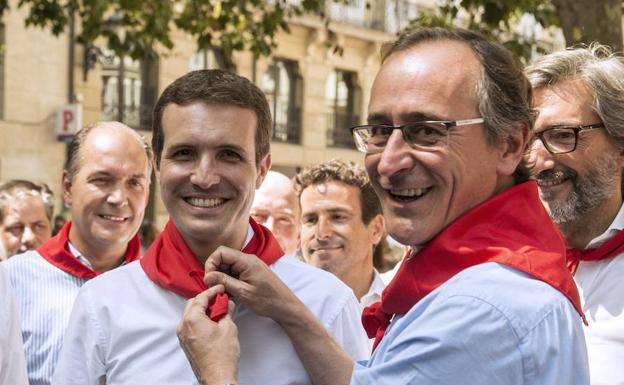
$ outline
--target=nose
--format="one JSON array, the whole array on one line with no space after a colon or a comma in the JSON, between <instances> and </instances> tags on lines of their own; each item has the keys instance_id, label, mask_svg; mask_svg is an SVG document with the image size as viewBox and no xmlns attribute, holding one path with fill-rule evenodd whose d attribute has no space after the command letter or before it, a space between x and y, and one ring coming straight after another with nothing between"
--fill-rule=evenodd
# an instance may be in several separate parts
<instances>
[{"instance_id":1,"label":"nose","mask_svg":"<svg viewBox=\"0 0 624 385\"><path fill-rule=\"evenodd\" d=\"M320 217L316 224L315 234L318 241L328 240L331 236L333 229L333 227L330 220L324 217Z\"/></svg>"},{"instance_id":2,"label":"nose","mask_svg":"<svg viewBox=\"0 0 624 385\"><path fill-rule=\"evenodd\" d=\"M266 227L272 232L274 232L275 228L274 227L274 220L272 216L268 216L263 224Z\"/></svg>"},{"instance_id":3,"label":"nose","mask_svg":"<svg viewBox=\"0 0 624 385\"><path fill-rule=\"evenodd\" d=\"M555 159L554 155L549 152L544 145L541 140L537 139L530 145L529 151L528 162L532 167L535 174L536 174L542 171L554 168L555 164Z\"/></svg>"},{"instance_id":4,"label":"nose","mask_svg":"<svg viewBox=\"0 0 624 385\"><path fill-rule=\"evenodd\" d=\"M25 226L23 231L22 234L20 245L20 252L22 252L26 251L30 249L34 246L36 239L36 237L30 226Z\"/></svg>"},{"instance_id":5,"label":"nose","mask_svg":"<svg viewBox=\"0 0 624 385\"><path fill-rule=\"evenodd\" d=\"M376 170L381 178L381 183L388 182L390 177L402 171L411 169L414 164L414 159L410 153L413 149L411 147L404 139L401 130L394 130L390 136L382 153Z\"/></svg>"},{"instance_id":6,"label":"nose","mask_svg":"<svg viewBox=\"0 0 624 385\"><path fill-rule=\"evenodd\" d=\"M123 206L128 203L127 198L127 194L124 186L119 182L107 196L107 203L116 206Z\"/></svg>"},{"instance_id":7,"label":"nose","mask_svg":"<svg viewBox=\"0 0 624 385\"><path fill-rule=\"evenodd\" d=\"M193 184L203 189L207 189L214 185L218 184L220 181L220 177L216 171L217 171L215 164L210 157L207 155L200 158L191 174L190 181Z\"/></svg>"}]
</instances>

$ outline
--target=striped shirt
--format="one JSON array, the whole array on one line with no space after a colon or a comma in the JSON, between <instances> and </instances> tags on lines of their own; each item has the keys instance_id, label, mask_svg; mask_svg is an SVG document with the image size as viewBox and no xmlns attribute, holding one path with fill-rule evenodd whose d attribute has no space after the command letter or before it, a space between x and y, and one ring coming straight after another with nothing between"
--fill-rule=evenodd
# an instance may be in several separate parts
<instances>
[{"instance_id":1,"label":"striped shirt","mask_svg":"<svg viewBox=\"0 0 624 385\"><path fill-rule=\"evenodd\" d=\"M61 350L64 333L68 323L73 304L79 289L87 280L70 275L51 264L33 250L13 257L2 263L7 272L16 297L18 310L22 323L22 334L27 362L27 368L30 385L49 385ZM70 251L75 255L79 254L70 244Z\"/></svg>"}]
</instances>

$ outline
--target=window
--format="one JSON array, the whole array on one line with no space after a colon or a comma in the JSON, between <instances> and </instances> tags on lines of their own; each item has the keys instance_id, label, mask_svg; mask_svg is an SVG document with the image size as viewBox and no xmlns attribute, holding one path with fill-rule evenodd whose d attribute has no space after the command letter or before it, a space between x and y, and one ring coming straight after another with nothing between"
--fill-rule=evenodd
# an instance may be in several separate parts
<instances>
[{"instance_id":1,"label":"window","mask_svg":"<svg viewBox=\"0 0 624 385\"><path fill-rule=\"evenodd\" d=\"M273 118L273 130L272 139L275 141L300 144L301 130L302 81L297 71L297 63L292 61L282 60L275 60L268 68L262 78L261 87L267 97Z\"/></svg>"},{"instance_id":2,"label":"window","mask_svg":"<svg viewBox=\"0 0 624 385\"><path fill-rule=\"evenodd\" d=\"M355 149L355 144L352 136L350 132L350 127L359 124L360 91L356 81L356 73L336 70L329 75L326 85L326 102L328 110L327 146L332 146L350 148Z\"/></svg>"},{"instance_id":3,"label":"window","mask_svg":"<svg viewBox=\"0 0 624 385\"><path fill-rule=\"evenodd\" d=\"M192 56L189 60L189 71L204 69L216 69L229 70L233 71L234 67L230 60L228 60L221 50L214 48L208 48L204 49L201 49Z\"/></svg>"},{"instance_id":4,"label":"window","mask_svg":"<svg viewBox=\"0 0 624 385\"><path fill-rule=\"evenodd\" d=\"M109 51L104 54L102 65L102 119L120 121L135 129L151 130L152 112L157 96L158 89L157 85L158 79L158 60L149 58L140 61L134 60L129 57L120 57Z\"/></svg>"}]
</instances>

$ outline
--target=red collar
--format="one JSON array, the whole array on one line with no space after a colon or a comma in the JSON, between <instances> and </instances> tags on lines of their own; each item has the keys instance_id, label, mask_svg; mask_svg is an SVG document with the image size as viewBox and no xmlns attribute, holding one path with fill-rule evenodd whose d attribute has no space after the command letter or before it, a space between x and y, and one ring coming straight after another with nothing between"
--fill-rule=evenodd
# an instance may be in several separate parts
<instances>
[{"instance_id":1,"label":"red collar","mask_svg":"<svg viewBox=\"0 0 624 385\"><path fill-rule=\"evenodd\" d=\"M101 273L93 270L78 260L69 250L69 233L72 225L72 221L67 221L58 234L51 238L38 248L37 251L40 255L53 265L66 272L74 276L85 279L90 279L95 277ZM140 240L136 234L129 242L124 259L126 263L136 260L140 258Z\"/></svg>"},{"instance_id":2,"label":"red collar","mask_svg":"<svg viewBox=\"0 0 624 385\"><path fill-rule=\"evenodd\" d=\"M568 268L574 275L580 261L597 261L613 257L623 252L624 252L624 230L619 230L616 234L604 242L597 248L583 249L577 249L573 248L567 250L567 262Z\"/></svg>"},{"instance_id":3,"label":"red collar","mask_svg":"<svg viewBox=\"0 0 624 385\"><path fill-rule=\"evenodd\" d=\"M410 259L404 261L394 278L382 294L382 300L364 310L362 320L370 338L376 336L375 347L380 342L393 314L405 314L420 300L456 274L469 267L488 262L496 262L519 270L554 287L567 297L584 320L578 292L571 275L565 268L565 248L563 239L539 200L536 182L530 181L513 187L495 196L466 212L443 230Z\"/></svg>"},{"instance_id":4,"label":"red collar","mask_svg":"<svg viewBox=\"0 0 624 385\"><path fill-rule=\"evenodd\" d=\"M169 220L163 232L159 235L146 252L140 263L147 276L154 282L165 289L187 298L191 298L207 289L203 279L205 271L178 231L173 221ZM255 254L268 265L272 264L284 254L273 234L265 227L258 224L251 217L249 221L254 234L251 240L242 251L249 254ZM227 306L228 298L226 294L218 296L209 306L211 319L218 319L227 313Z\"/></svg>"}]
</instances>

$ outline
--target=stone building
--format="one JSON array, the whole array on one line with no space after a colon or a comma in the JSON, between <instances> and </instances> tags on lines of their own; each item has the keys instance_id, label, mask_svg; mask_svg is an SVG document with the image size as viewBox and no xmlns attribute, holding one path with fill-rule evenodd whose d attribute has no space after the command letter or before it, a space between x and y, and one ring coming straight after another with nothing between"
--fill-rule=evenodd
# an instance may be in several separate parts
<instances>
[{"instance_id":1,"label":"stone building","mask_svg":"<svg viewBox=\"0 0 624 385\"><path fill-rule=\"evenodd\" d=\"M0 43L3 47L0 76L0 181L22 178L45 182L54 190L57 201L55 213L63 211L60 187L62 168L66 155L66 143L57 136L59 113L71 103L79 105L82 126L100 120L120 120L149 137L151 128L151 111L158 94L175 79L190 70L205 68L228 68L252 80L264 90L270 102L274 118L272 153L274 168L292 176L301 167L335 158L362 161L362 156L355 151L348 127L364 122L369 90L380 63L379 51L383 43L390 41L409 18L416 15L418 8L415 0L352 0L342 3L328 3L329 24L312 15L289 20L290 33L282 33L277 37L278 45L271 57L256 59L248 52L235 53L228 61L217 49L199 50L193 38L180 32L173 32L174 49L160 52L156 60L137 61L117 57L106 50L72 43L69 31L55 38L48 30L24 27L26 11L13 6L4 16L0 29ZM146 217L146 227L162 228L168 218L155 190Z\"/></svg>"}]
</instances>

